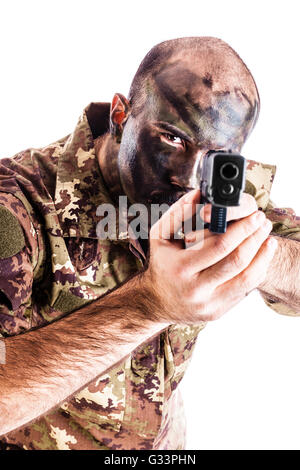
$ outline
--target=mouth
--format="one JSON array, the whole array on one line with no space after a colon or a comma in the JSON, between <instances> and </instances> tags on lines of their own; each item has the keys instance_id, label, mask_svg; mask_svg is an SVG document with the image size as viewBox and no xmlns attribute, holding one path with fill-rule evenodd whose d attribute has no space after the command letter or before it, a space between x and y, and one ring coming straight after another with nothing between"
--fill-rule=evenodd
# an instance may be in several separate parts
<instances>
[{"instance_id":1,"label":"mouth","mask_svg":"<svg viewBox=\"0 0 300 470\"><path fill-rule=\"evenodd\" d=\"M187 193L187 191L181 190L182 191L166 190L163 191L157 190L150 192L150 197L147 201L149 202L147 203L157 204L161 204L165 203L166 204L171 205L173 204L185 194Z\"/></svg>"}]
</instances>

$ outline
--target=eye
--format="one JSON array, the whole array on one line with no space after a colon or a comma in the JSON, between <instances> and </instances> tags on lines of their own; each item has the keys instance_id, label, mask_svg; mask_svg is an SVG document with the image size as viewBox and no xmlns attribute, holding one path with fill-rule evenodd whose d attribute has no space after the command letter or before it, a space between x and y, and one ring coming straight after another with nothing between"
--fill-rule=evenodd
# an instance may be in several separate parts
<instances>
[{"instance_id":1,"label":"eye","mask_svg":"<svg viewBox=\"0 0 300 470\"><path fill-rule=\"evenodd\" d=\"M181 138L172 134L166 133L162 133L161 136L162 136L162 140L167 141L167 143L172 145L176 147L180 147L178 146L185 148L186 146L186 142Z\"/></svg>"}]
</instances>

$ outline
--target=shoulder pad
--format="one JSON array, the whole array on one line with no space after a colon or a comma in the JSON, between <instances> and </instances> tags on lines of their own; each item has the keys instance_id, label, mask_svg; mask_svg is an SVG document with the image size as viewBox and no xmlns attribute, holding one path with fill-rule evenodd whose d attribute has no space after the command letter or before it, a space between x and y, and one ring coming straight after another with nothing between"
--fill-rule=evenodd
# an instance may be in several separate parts
<instances>
[{"instance_id":1,"label":"shoulder pad","mask_svg":"<svg viewBox=\"0 0 300 470\"><path fill-rule=\"evenodd\" d=\"M21 225L16 216L14 216L5 206L0 206L0 259L7 258L13 256L19 252L23 249L25 245L25 241L23 231Z\"/></svg>"}]
</instances>

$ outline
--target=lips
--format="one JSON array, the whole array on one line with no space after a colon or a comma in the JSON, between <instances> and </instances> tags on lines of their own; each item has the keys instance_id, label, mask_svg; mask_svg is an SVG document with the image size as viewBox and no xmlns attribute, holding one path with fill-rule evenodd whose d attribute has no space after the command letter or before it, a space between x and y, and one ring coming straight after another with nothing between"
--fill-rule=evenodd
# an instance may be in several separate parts
<instances>
[{"instance_id":1,"label":"lips","mask_svg":"<svg viewBox=\"0 0 300 470\"><path fill-rule=\"evenodd\" d=\"M149 203L157 204L161 204L165 203L169 205L173 204L185 194L186 194L186 191L173 191L175 190L169 191L162 191L156 190L152 192L151 191L150 197L148 200Z\"/></svg>"}]
</instances>

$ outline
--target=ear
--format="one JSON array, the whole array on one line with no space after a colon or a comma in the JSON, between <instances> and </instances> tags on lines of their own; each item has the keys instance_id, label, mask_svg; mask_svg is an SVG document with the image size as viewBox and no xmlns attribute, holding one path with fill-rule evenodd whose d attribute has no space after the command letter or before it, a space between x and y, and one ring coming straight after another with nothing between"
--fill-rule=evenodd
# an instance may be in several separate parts
<instances>
[{"instance_id":1,"label":"ear","mask_svg":"<svg viewBox=\"0 0 300 470\"><path fill-rule=\"evenodd\" d=\"M114 95L111 105L110 116L110 131L112 135L116 136L117 142L120 142L123 130L124 125L130 113L130 103L122 94L118 93Z\"/></svg>"}]
</instances>

